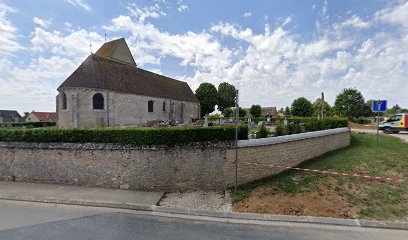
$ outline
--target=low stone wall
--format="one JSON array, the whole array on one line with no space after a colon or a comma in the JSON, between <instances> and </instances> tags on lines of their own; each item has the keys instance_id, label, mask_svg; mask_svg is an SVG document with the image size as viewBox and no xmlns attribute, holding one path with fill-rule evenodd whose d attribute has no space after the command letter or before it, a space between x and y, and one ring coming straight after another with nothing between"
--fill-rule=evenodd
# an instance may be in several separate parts
<instances>
[{"instance_id":1,"label":"low stone wall","mask_svg":"<svg viewBox=\"0 0 408 240\"><path fill-rule=\"evenodd\" d=\"M130 189L146 190L183 191L207 189L220 190L235 184L235 150L231 142L220 143L200 143L172 146L136 147L123 145L111 144L23 143L0 143L0 180L8 180L107 187L117 188L121 186L129 185ZM350 142L350 132L347 128L329 130L264 139L239 141L238 147L239 165L239 183L245 183L278 173L282 169L266 168L258 168L251 163L261 163L292 166L330 151L348 146Z\"/></svg>"}]
</instances>

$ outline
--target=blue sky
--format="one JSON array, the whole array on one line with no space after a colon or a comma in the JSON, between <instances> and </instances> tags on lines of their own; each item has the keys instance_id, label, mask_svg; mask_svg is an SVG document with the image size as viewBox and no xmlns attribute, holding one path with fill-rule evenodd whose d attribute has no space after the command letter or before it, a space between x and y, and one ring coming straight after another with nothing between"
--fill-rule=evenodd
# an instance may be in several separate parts
<instances>
[{"instance_id":1,"label":"blue sky","mask_svg":"<svg viewBox=\"0 0 408 240\"><path fill-rule=\"evenodd\" d=\"M303 96L313 101L320 96L320 92L324 91L329 102L333 104L336 95L344 88L354 87L361 91L366 99L389 99L389 103L408 107L408 2L400 0L344 0L340 1L310 0L246 0L214 1L183 0L119 1L85 0L22 0L18 1L0 0L0 109L16 109L20 112L29 111L55 111L56 89L79 65L90 53L90 42L94 53L103 44L105 32L109 40L124 36L139 67L188 82L193 91L203 82L210 82L217 85L225 80L240 89L241 104L246 107L252 104L282 107L289 106L293 99Z\"/></svg>"}]
</instances>

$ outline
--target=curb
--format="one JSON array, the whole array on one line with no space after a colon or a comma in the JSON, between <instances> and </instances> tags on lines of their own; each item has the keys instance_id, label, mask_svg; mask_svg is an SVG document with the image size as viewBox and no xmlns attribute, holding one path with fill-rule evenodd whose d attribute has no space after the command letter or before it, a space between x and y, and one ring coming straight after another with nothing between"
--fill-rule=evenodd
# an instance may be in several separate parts
<instances>
[{"instance_id":1,"label":"curb","mask_svg":"<svg viewBox=\"0 0 408 240\"><path fill-rule=\"evenodd\" d=\"M101 201L88 201L72 199L40 198L20 197L4 196L0 196L0 200L26 201L30 202L53 203L58 204L75 205L112 208L131 210L146 211L154 213L161 213L176 214L192 216L212 217L225 219L248 220L256 221L275 222L303 223L329 225L376 228L394 229L403 230L408 230L408 222L388 222L352 219L344 219L324 217L302 216L276 215L266 214L244 213L231 212L227 210L215 212L216 211L196 210L197 209L163 207L154 205L148 205L128 203L103 202Z\"/></svg>"},{"instance_id":2,"label":"curb","mask_svg":"<svg viewBox=\"0 0 408 240\"><path fill-rule=\"evenodd\" d=\"M194 216L200 216L244 220L266 221L273 222L285 222L300 223L319 224L330 225L347 226L358 227L381 228L389 229L408 230L408 222L388 222L352 219L344 219L325 217L303 216L277 215L266 214L246 213L230 212L226 211L222 212L214 212L202 210L188 209L173 208L156 206L152 206L152 211L155 212L177 214L187 215Z\"/></svg>"}]
</instances>

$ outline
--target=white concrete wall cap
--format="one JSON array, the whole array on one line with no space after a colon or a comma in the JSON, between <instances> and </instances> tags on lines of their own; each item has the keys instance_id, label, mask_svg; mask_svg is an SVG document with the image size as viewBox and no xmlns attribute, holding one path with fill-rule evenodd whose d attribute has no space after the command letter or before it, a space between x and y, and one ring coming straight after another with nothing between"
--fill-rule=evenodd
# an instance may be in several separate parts
<instances>
[{"instance_id":1,"label":"white concrete wall cap","mask_svg":"<svg viewBox=\"0 0 408 240\"><path fill-rule=\"evenodd\" d=\"M288 135L276 137L266 138L257 139L243 140L239 140L238 142L238 146L239 148L244 147L249 147L260 146L277 144L282 143L307 139L319 137L324 136L337 134L341 133L350 132L350 129L347 127L343 127L345 128L340 128L324 130L320 131L309 132L297 134Z\"/></svg>"}]
</instances>

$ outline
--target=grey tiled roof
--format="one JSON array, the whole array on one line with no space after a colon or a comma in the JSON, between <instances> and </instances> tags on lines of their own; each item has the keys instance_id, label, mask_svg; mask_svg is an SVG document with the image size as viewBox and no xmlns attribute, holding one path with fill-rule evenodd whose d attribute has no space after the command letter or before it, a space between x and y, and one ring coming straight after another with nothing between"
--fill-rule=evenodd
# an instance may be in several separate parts
<instances>
[{"instance_id":1,"label":"grey tiled roof","mask_svg":"<svg viewBox=\"0 0 408 240\"><path fill-rule=\"evenodd\" d=\"M0 117L3 117L3 121L6 122L14 122L15 118L18 118L18 121L21 117L20 115L17 111L13 110L0 110Z\"/></svg>"}]
</instances>

